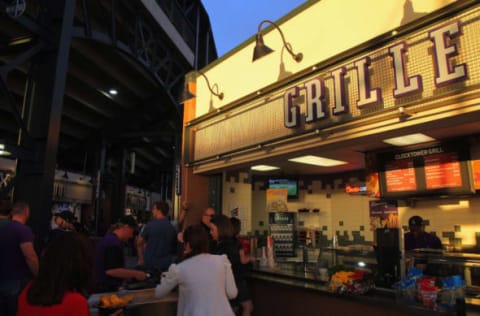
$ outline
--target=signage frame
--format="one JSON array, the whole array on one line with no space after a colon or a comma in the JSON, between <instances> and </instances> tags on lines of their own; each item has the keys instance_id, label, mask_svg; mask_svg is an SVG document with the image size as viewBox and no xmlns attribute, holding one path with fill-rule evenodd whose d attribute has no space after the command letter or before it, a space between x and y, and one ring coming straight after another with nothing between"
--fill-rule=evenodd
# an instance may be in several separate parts
<instances>
[{"instance_id":1,"label":"signage frame","mask_svg":"<svg viewBox=\"0 0 480 316\"><path fill-rule=\"evenodd\" d=\"M395 151L377 153L380 190L380 197L383 199L399 199L412 197L433 196L468 195L475 193L470 163L470 149L468 143L460 141L428 145L403 148ZM450 186L446 183L444 187L439 188L429 189L426 183L433 180L427 178L427 173L425 163L425 157L442 156L452 156L453 153L458 160L458 170L450 172L458 172L461 182L459 186ZM415 175L416 189L396 190L389 190L387 175L388 170L387 166L403 160L407 160L412 161ZM449 168L457 168L455 165ZM450 163L457 163L455 161Z\"/></svg>"}]
</instances>

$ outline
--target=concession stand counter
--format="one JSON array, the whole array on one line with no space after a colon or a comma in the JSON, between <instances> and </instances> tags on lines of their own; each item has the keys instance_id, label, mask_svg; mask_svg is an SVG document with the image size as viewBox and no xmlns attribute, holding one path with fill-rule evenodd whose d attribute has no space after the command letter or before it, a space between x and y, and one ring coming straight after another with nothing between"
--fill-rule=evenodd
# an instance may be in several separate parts
<instances>
[{"instance_id":1,"label":"concession stand counter","mask_svg":"<svg viewBox=\"0 0 480 316\"><path fill-rule=\"evenodd\" d=\"M185 103L181 199L191 202L186 222L195 222L207 206L215 204L216 210L229 216L237 216L242 222L242 235L256 236L260 247L270 234L266 192L273 179L291 179L298 185L298 192L285 198L282 212L295 212L296 232L292 257L277 258L275 265L253 267L249 279L256 313L280 315L303 313L390 315L413 315L477 313L480 241L480 123L480 36L480 3L476 1L370 0L368 6L357 0L309 1L258 34L275 52L251 62L255 41L253 37L200 72L187 75L187 87L197 98ZM458 275L465 284L465 305L462 300L452 309L427 308L399 300L394 285L409 273L404 261L414 257L427 263L430 275L440 279ZM321 269L336 269L340 266L375 274L375 287L363 295L340 295L331 291ZM421 215L427 230L441 239L444 249L436 254L429 251L402 252L401 240L408 227L408 219L414 215ZM386 246L391 235L380 235L381 229L397 234L398 247Z\"/></svg>"},{"instance_id":2,"label":"concession stand counter","mask_svg":"<svg viewBox=\"0 0 480 316\"><path fill-rule=\"evenodd\" d=\"M102 295L106 295L115 294L119 296L124 296L129 295L133 297L132 301L127 305L124 311L124 316L147 315L153 315L172 316L176 315L176 310L178 295L175 291L162 298L155 298L155 289L153 288L148 289L128 291L128 290L112 293L105 293L93 294L88 301L89 303L91 316L102 316L102 311L95 306L99 302Z\"/></svg>"}]
</instances>

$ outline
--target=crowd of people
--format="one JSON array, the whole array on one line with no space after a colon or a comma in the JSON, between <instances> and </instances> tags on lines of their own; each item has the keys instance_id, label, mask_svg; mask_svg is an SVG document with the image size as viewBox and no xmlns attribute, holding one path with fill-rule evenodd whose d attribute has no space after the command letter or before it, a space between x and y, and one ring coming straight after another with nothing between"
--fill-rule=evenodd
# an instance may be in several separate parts
<instances>
[{"instance_id":1,"label":"crowd of people","mask_svg":"<svg viewBox=\"0 0 480 316\"><path fill-rule=\"evenodd\" d=\"M30 214L29 204L20 201L12 205L1 202L0 209L0 312L4 316L45 315L89 315L88 297L91 293L116 291L128 281L142 281L150 277L152 273L161 274L161 280L155 290L157 297L162 297L178 286L179 299L177 309L177 315L251 315L253 306L246 282L246 265L255 259L245 254L238 238L241 228L240 220L217 214L211 207L204 210L200 223L186 227L183 222L187 208L184 204L176 227L169 219L169 206L165 201L153 202L150 221L141 227L133 216L124 216L114 223L102 238L96 243L74 225L73 213L65 211L53 215L54 226L46 239L46 246L37 252L34 247L34 234L27 224ZM138 265L134 268L127 268L124 249L127 241L135 240ZM111 315L122 315L121 309Z\"/></svg>"}]
</instances>

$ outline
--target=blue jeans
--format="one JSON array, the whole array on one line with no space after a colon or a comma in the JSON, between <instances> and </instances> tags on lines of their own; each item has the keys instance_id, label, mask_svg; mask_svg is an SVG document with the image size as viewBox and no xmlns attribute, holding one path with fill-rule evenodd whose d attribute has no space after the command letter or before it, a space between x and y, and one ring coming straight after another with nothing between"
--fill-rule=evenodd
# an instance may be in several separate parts
<instances>
[{"instance_id":1,"label":"blue jeans","mask_svg":"<svg viewBox=\"0 0 480 316\"><path fill-rule=\"evenodd\" d=\"M17 305L18 297L25 286L28 282L28 280L0 280L0 310L2 315L9 316L16 316L17 309Z\"/></svg>"}]
</instances>

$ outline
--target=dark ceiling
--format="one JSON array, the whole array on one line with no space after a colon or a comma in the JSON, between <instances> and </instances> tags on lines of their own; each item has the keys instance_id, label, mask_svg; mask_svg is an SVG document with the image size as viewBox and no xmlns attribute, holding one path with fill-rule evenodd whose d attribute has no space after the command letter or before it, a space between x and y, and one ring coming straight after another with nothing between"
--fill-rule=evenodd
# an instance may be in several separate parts
<instances>
[{"instance_id":1,"label":"dark ceiling","mask_svg":"<svg viewBox=\"0 0 480 316\"><path fill-rule=\"evenodd\" d=\"M70 54L62 114L60 141L57 159L58 168L95 175L95 162L103 142L107 153L105 168L106 174L115 172L120 166L119 154L130 158L130 152L135 152L135 174L128 174L128 183L153 190L161 173L172 173L181 135L183 108L175 101L183 86L183 78L193 67L180 52L177 47L139 1L77 1L74 32ZM10 95L0 95L0 138L10 146L15 146L19 136L19 125L15 118L13 107L21 114L31 57L14 66L15 59L25 53L31 53L45 38L48 32L37 19L39 10L49 1L29 1L26 12L18 18L9 17L3 9L0 15L0 67L6 74L6 85ZM177 8L178 12L183 12L187 18L192 6L201 6L200 1L190 1L190 7ZM183 29L182 33L187 43L191 44L190 34ZM216 58L214 44L210 43L213 50L210 59ZM118 90L118 95L109 94L110 89ZM16 39L25 39L25 43L17 43Z\"/></svg>"}]
</instances>

